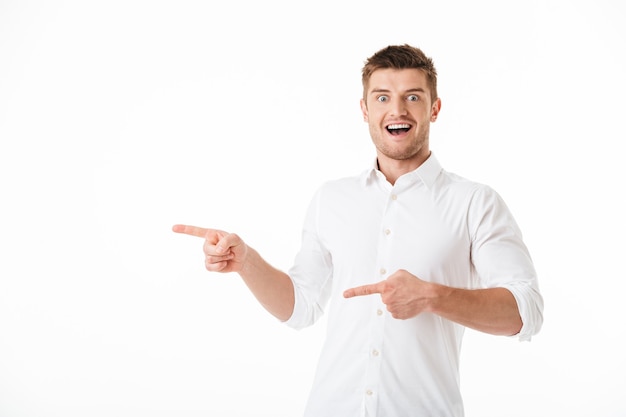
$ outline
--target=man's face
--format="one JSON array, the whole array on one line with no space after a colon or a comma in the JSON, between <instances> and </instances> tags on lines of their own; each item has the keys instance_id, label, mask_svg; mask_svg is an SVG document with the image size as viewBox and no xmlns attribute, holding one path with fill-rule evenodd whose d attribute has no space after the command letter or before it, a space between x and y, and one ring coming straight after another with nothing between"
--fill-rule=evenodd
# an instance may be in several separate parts
<instances>
[{"instance_id":1,"label":"man's face","mask_svg":"<svg viewBox=\"0 0 626 417\"><path fill-rule=\"evenodd\" d=\"M430 123L435 121L441 105L439 98L432 104L426 76L422 71L415 69L381 69L372 73L367 90L365 99L361 99L361 107L365 121L369 124L370 133L377 150L379 158L384 157L399 161L412 160L419 160L420 163L429 156L429 131Z\"/></svg>"}]
</instances>

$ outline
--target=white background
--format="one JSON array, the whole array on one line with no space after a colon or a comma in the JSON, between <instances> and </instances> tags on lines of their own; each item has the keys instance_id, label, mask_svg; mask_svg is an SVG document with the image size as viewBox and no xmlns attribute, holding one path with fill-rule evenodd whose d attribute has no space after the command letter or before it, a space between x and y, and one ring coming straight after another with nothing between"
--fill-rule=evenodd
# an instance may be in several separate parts
<instances>
[{"instance_id":1,"label":"white background","mask_svg":"<svg viewBox=\"0 0 626 417\"><path fill-rule=\"evenodd\" d=\"M236 275L210 274L203 269L202 240L170 232L174 223L189 223L237 232L279 269L288 269L297 250L304 211L315 189L325 180L361 172L375 155L359 109L361 67L364 59L387 44L406 43L423 48L437 64L443 109L431 132L431 146L446 169L493 186L504 197L519 222L538 269L546 305L544 329L529 343L467 331L462 358L462 385L467 417L625 416L624 244L625 222L623 146L626 85L624 7L620 1L365 1L353 2L231 1L0 1L0 417L95 416L298 416L302 412L324 333L324 322L303 331L289 330L262 310Z\"/></svg>"}]
</instances>

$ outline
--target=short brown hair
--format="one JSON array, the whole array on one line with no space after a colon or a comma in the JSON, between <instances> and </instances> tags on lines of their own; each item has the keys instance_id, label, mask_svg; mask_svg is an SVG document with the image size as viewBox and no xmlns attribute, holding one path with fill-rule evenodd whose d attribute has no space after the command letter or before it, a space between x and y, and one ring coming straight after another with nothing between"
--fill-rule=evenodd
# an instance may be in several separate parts
<instances>
[{"instance_id":1,"label":"short brown hair","mask_svg":"<svg viewBox=\"0 0 626 417\"><path fill-rule=\"evenodd\" d=\"M363 97L366 99L368 85L371 76L374 71L381 69L417 69L423 71L426 75L428 84L431 91L431 99L433 102L438 98L437 91L437 73L432 59L424 54L421 49L405 44L403 45L394 45L388 46L380 50L366 60L362 72Z\"/></svg>"}]
</instances>

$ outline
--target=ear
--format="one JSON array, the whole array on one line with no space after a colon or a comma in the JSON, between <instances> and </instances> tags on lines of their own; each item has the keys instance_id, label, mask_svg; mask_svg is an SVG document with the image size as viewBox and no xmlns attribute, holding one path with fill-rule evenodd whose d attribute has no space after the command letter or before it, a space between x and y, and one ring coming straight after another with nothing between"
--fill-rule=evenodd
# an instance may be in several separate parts
<instances>
[{"instance_id":1,"label":"ear","mask_svg":"<svg viewBox=\"0 0 626 417\"><path fill-rule=\"evenodd\" d=\"M368 122L368 112L367 105L364 99L361 99L360 101L360 105L363 116L365 122Z\"/></svg>"},{"instance_id":2,"label":"ear","mask_svg":"<svg viewBox=\"0 0 626 417\"><path fill-rule=\"evenodd\" d=\"M442 99L438 98L437 99L433 104L432 108L431 109L431 115L430 120L431 122L435 122L441 109L441 100Z\"/></svg>"}]
</instances>

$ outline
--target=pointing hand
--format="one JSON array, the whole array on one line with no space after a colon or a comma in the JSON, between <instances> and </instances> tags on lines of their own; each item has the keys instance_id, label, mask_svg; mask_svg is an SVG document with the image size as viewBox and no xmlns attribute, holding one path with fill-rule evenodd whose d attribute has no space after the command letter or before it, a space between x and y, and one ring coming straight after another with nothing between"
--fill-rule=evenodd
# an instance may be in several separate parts
<instances>
[{"instance_id":1,"label":"pointing hand","mask_svg":"<svg viewBox=\"0 0 626 417\"><path fill-rule=\"evenodd\" d=\"M195 226L178 224L173 226L172 230L177 233L185 234L205 239L203 249L205 256L205 265L207 270L217 272L238 272L242 268L248 252L248 247L239 236L233 233L228 233L220 230L204 228Z\"/></svg>"},{"instance_id":2,"label":"pointing hand","mask_svg":"<svg viewBox=\"0 0 626 417\"><path fill-rule=\"evenodd\" d=\"M345 290L343 294L345 298L349 298L376 294L380 294L382 302L386 305L387 309L395 319L406 319L414 317L423 312L429 310L434 292L432 291L435 284L424 281L404 270L398 270L386 279L377 283L352 288Z\"/></svg>"}]
</instances>

